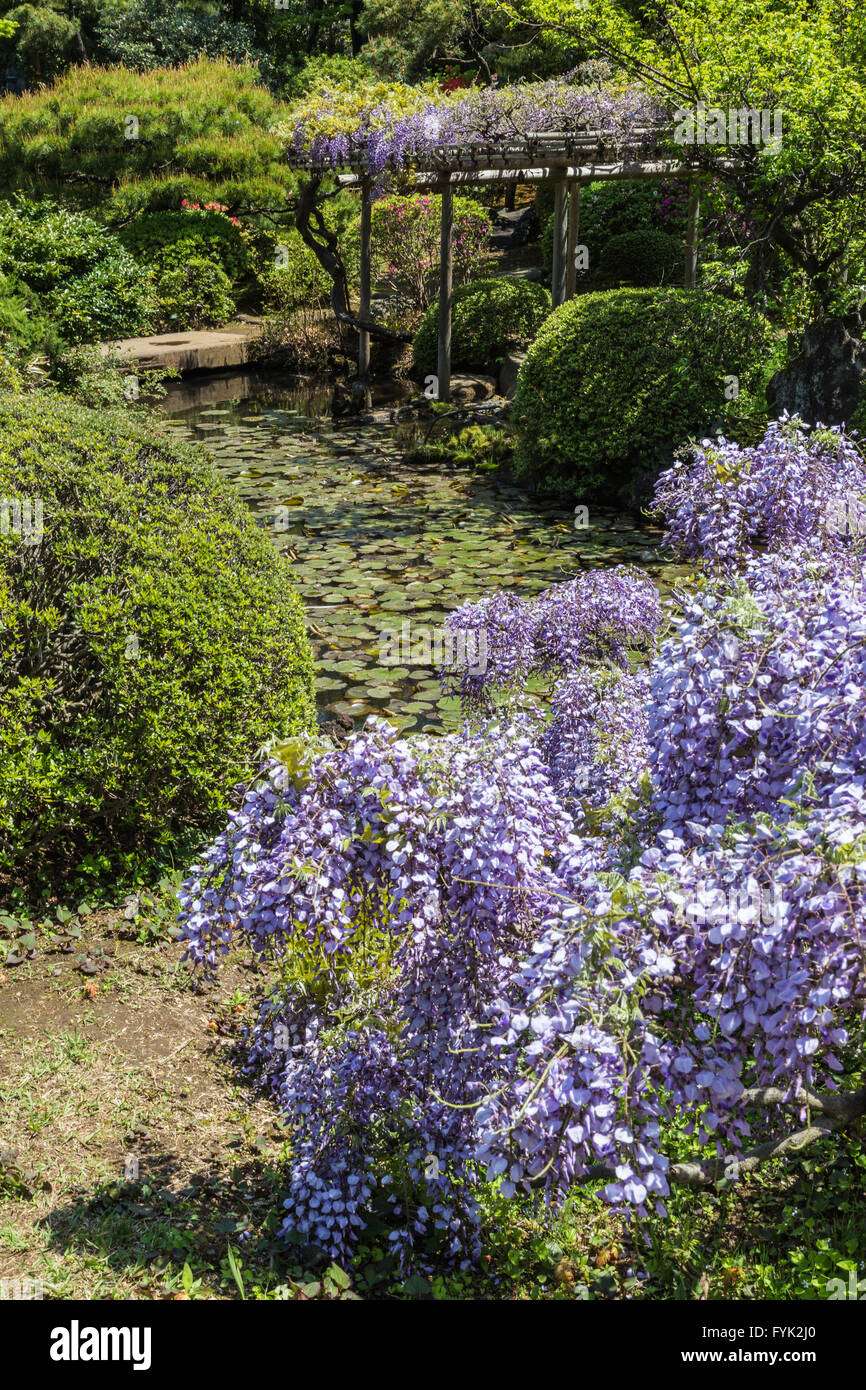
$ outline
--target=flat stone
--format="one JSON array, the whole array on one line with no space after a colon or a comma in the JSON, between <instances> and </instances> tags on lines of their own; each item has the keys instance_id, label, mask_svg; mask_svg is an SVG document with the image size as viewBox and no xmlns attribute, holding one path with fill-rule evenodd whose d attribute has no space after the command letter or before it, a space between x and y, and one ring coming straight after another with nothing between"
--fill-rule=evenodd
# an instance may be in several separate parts
<instances>
[{"instance_id":1,"label":"flat stone","mask_svg":"<svg viewBox=\"0 0 866 1390\"><path fill-rule=\"evenodd\" d=\"M496 378L487 375L455 373L451 378L451 399L456 403L465 402L469 400L486 400L496 394L497 388Z\"/></svg>"},{"instance_id":2,"label":"flat stone","mask_svg":"<svg viewBox=\"0 0 866 1390\"><path fill-rule=\"evenodd\" d=\"M114 352L143 370L150 368L172 368L184 372L205 369L216 370L246 365L250 360L250 346L262 333L262 323L248 318L221 329L180 332L118 340L100 344L100 349L104 355Z\"/></svg>"}]
</instances>

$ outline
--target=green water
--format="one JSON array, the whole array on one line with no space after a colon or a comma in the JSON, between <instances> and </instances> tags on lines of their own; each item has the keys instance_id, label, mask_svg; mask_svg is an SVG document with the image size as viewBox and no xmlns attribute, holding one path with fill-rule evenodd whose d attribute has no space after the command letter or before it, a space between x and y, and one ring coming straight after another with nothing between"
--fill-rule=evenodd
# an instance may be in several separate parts
<instances>
[{"instance_id":1,"label":"green water","mask_svg":"<svg viewBox=\"0 0 866 1390\"><path fill-rule=\"evenodd\" d=\"M183 382L165 398L172 432L205 445L279 549L291 559L306 609L318 669L317 692L321 719L347 714L358 725L372 712L387 717L402 728L439 730L457 720L456 700L441 698L435 655L445 616L460 604L502 587L530 596L589 567L638 563L663 585L681 572L664 565L658 550L660 530L631 515L590 508L588 528L576 529L573 510L498 477L448 465L405 464L400 432L387 423L343 423L331 415L331 387L326 383L242 377L195 385Z\"/></svg>"}]
</instances>

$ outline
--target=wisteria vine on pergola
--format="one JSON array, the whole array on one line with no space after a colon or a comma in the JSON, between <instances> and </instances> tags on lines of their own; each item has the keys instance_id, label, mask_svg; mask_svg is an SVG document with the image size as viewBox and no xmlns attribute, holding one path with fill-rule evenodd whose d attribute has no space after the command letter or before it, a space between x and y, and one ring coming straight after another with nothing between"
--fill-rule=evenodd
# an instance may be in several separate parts
<instances>
[{"instance_id":1,"label":"wisteria vine on pergola","mask_svg":"<svg viewBox=\"0 0 866 1390\"><path fill-rule=\"evenodd\" d=\"M454 184L553 181L555 189L552 289L554 307L574 294L573 258L578 235L580 184L591 180L640 178L689 173L692 167L680 151L675 157L658 153L669 136L669 114L660 99L634 84L615 89L576 84L566 79L446 94L429 84L417 87L381 84L356 92L340 88L319 88L299 111L293 126L282 130L292 167L310 174L299 195L296 224L300 234L333 280L331 303L337 319L359 332L359 379L367 380L371 336L406 342L408 336L385 329L370 318L370 201L401 180L442 191L442 215L437 382L440 400L450 394L451 225ZM341 169L340 183L359 187L362 195L360 301L358 315L350 313L347 279L334 234L327 227L318 202L323 180ZM690 201L686 285L695 284L698 201L696 188Z\"/></svg>"},{"instance_id":2,"label":"wisteria vine on pergola","mask_svg":"<svg viewBox=\"0 0 866 1390\"><path fill-rule=\"evenodd\" d=\"M432 169L449 160L451 149L487 160L515 143L531 151L536 136L554 135L573 145L582 140L625 158L637 159L654 151L658 134L667 122L664 104L643 89L632 84L619 90L581 86L559 79L539 83L475 89L458 94L430 90L430 86L400 89L384 86L371 89L369 104L359 104L358 96L341 89L322 89L300 114L290 133L291 160L295 166L323 170L347 167L378 179L378 189L384 190L387 175L421 164Z\"/></svg>"}]
</instances>

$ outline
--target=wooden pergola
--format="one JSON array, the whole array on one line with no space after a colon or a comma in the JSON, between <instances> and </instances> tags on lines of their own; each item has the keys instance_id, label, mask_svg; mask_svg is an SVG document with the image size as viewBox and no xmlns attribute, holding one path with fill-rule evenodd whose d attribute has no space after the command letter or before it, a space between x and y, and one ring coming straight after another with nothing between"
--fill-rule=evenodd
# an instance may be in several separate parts
<instances>
[{"instance_id":1,"label":"wooden pergola","mask_svg":"<svg viewBox=\"0 0 866 1390\"><path fill-rule=\"evenodd\" d=\"M576 254L579 240L581 186L596 181L652 179L685 175L690 181L684 281L686 288L695 288L700 197L695 165L680 158L659 158L651 154L625 158L599 130L574 133L531 133L503 141L439 146L425 156L425 171L408 173L399 168L385 171L419 191L426 190L441 194L441 248L440 253L437 375L439 400L449 401L451 389L451 323L453 272L453 198L455 188L477 185L553 183L555 191L553 221L552 303L555 308L573 296L576 289ZM363 163L349 158L336 176L341 187L358 189L361 196L359 321L371 321L371 208L374 177ZM629 147L650 149L670 131L667 122L629 131ZM359 329L358 379L368 381L370 360L370 331ZM320 177L335 171L293 152L290 158L291 167Z\"/></svg>"}]
</instances>

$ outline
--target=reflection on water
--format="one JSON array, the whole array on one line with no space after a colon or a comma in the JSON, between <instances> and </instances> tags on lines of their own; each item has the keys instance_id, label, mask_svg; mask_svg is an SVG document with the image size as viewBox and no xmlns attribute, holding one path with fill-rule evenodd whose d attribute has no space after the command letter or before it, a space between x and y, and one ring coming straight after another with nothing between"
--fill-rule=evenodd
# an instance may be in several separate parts
<instances>
[{"instance_id":1,"label":"reflection on water","mask_svg":"<svg viewBox=\"0 0 866 1390\"><path fill-rule=\"evenodd\" d=\"M230 476L259 522L293 565L304 602L318 667L317 688L321 718L347 715L360 724L370 712L384 715L403 728L439 730L457 719L456 701L442 700L434 662L445 615L463 602L500 587L529 596L586 568L636 562L662 581L682 572L662 567L656 551L660 530L629 516L590 507L589 525L576 531L574 511L497 476L450 465L405 463L387 411L406 393L399 383L373 395L373 424L333 415L334 385L317 379L244 372L173 383L164 402L171 433L205 444L220 469Z\"/></svg>"}]
</instances>

